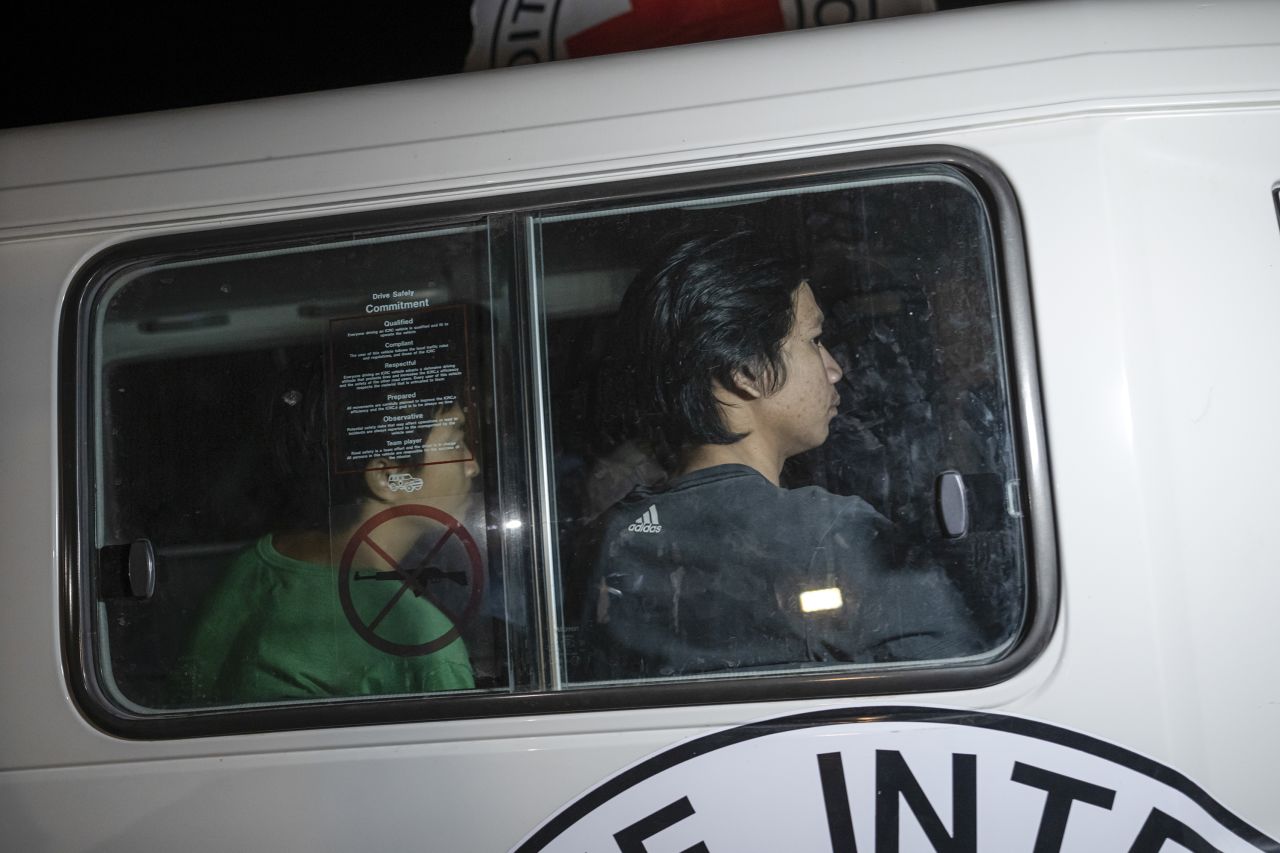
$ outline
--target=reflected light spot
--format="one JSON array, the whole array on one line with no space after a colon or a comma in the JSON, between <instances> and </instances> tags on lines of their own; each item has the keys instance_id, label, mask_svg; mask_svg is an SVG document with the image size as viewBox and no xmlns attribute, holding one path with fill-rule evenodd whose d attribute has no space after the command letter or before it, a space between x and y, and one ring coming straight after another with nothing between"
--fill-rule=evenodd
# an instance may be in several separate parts
<instances>
[{"instance_id":1,"label":"reflected light spot","mask_svg":"<svg viewBox=\"0 0 1280 853\"><path fill-rule=\"evenodd\" d=\"M800 594L800 603L802 611L807 613L816 611L833 610L841 608L843 604L841 591L837 588L827 588L823 589L805 591Z\"/></svg>"},{"instance_id":2,"label":"reflected light spot","mask_svg":"<svg viewBox=\"0 0 1280 853\"><path fill-rule=\"evenodd\" d=\"M505 529L510 530L515 530L522 527L522 521L519 519L509 519L504 524Z\"/></svg>"}]
</instances>

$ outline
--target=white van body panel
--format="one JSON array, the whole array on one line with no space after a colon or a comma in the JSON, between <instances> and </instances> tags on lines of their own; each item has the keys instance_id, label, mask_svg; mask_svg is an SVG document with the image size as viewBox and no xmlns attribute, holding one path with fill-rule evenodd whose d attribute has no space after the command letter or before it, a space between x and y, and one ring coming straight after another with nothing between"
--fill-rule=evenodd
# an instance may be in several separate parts
<instances>
[{"instance_id":1,"label":"white van body panel","mask_svg":"<svg viewBox=\"0 0 1280 853\"><path fill-rule=\"evenodd\" d=\"M1280 4L1272 2L1130 2L1026 3L425 81L0 133L0 455L6 477L1 555L9 569L0 603L0 824L26 849L337 849L376 844L444 850L505 850L571 798L634 760L700 732L773 714L861 700L757 703L458 721L153 741L117 739L90 726L69 695L59 619L64 579L57 541L57 349L63 294L81 265L106 247L145 236L451 200L922 143L955 145L990 159L1014 186L1024 222L1059 548L1062 599L1056 630L1045 651L1016 677L984 689L896 697L897 701L1012 712L1090 733L1174 766L1263 833L1280 837L1280 680L1274 629L1280 582L1268 473L1279 470L1276 316L1280 316L1280 238L1273 192L1280 183Z\"/></svg>"}]
</instances>

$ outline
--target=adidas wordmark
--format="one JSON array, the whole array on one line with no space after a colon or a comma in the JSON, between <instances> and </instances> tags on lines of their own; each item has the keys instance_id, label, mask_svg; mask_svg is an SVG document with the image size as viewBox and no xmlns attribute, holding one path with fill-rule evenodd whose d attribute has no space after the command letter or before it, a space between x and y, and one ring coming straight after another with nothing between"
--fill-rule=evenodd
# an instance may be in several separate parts
<instances>
[{"instance_id":1,"label":"adidas wordmark","mask_svg":"<svg viewBox=\"0 0 1280 853\"><path fill-rule=\"evenodd\" d=\"M651 507L640 517L627 527L630 532L650 533L659 533L663 530L659 520L656 505L651 505Z\"/></svg>"}]
</instances>

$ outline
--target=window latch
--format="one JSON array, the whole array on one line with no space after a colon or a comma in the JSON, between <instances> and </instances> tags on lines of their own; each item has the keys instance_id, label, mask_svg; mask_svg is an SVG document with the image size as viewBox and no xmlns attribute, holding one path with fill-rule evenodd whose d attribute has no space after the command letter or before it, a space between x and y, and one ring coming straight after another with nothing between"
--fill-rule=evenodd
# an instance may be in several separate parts
<instances>
[{"instance_id":1,"label":"window latch","mask_svg":"<svg viewBox=\"0 0 1280 853\"><path fill-rule=\"evenodd\" d=\"M156 583L156 557L154 549L150 541L146 539L137 539L130 545L128 559L128 588L131 595L139 599L149 599L154 595Z\"/></svg>"},{"instance_id":2,"label":"window latch","mask_svg":"<svg viewBox=\"0 0 1280 853\"><path fill-rule=\"evenodd\" d=\"M935 504L939 523L945 536L949 538L962 538L969 530L969 510L963 475L956 471L947 471L938 475L935 486Z\"/></svg>"},{"instance_id":3,"label":"window latch","mask_svg":"<svg viewBox=\"0 0 1280 853\"><path fill-rule=\"evenodd\" d=\"M148 539L137 539L133 543L103 546L99 551L99 597L105 600L128 598L147 601L155 594L157 573L157 560L154 547Z\"/></svg>"}]
</instances>

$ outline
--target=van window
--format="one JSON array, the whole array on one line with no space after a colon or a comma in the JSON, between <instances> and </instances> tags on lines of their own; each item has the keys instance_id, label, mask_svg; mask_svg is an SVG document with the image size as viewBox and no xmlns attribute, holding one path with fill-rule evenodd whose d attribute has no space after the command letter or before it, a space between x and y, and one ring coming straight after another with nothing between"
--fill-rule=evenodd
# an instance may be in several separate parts
<instances>
[{"instance_id":1,"label":"van window","mask_svg":"<svg viewBox=\"0 0 1280 853\"><path fill-rule=\"evenodd\" d=\"M1016 461L993 244L985 206L972 184L952 169L933 168L574 211L535 216L553 446L563 673L569 683L879 667L919 663L960 664L1001 653L1022 628L1026 581ZM735 359L753 325L727 313L761 309L735 301L755 274L747 264L731 272L744 280L721 282L688 264L663 267L690 241L707 247L707 234L736 234L748 242L768 242L763 254L791 256L825 320L820 341L839 372L812 392L819 395L809 424L784 423L783 430L819 428L781 468L780 490L723 445L710 445L716 465L689 472L679 447L661 447L668 409L688 404L684 393L714 361L707 350ZM626 292L657 276L666 279L619 314ZM741 389L722 389L729 408L746 405ZM656 345L663 338L689 337L689 351ZM655 376L668 386L664 394L650 393Z\"/></svg>"},{"instance_id":2,"label":"van window","mask_svg":"<svg viewBox=\"0 0 1280 853\"><path fill-rule=\"evenodd\" d=\"M1032 542L1026 483L1047 496L1042 471L1025 469L1028 418L1039 403L1014 394L1014 376L1034 393L1029 330L1007 305L1012 211L965 167L920 156L803 169L618 186L583 203L571 191L505 199L499 212L480 202L264 228L190 234L123 245L88 268L67 316L76 354L63 377L77 416L63 452L74 582L69 636L78 699L99 724L135 736L160 736L402 720L831 694L830 673L852 673L877 692L973 686L1003 677L1047 637L1054 586L1050 535Z\"/></svg>"},{"instance_id":3,"label":"van window","mask_svg":"<svg viewBox=\"0 0 1280 853\"><path fill-rule=\"evenodd\" d=\"M507 684L500 561L489 540L487 520L496 509L490 458L492 389L487 381L490 288L486 228L478 224L142 264L119 275L101 294L94 338L100 600L98 630L100 662L119 703L145 709L224 707L260 703L491 689Z\"/></svg>"}]
</instances>

